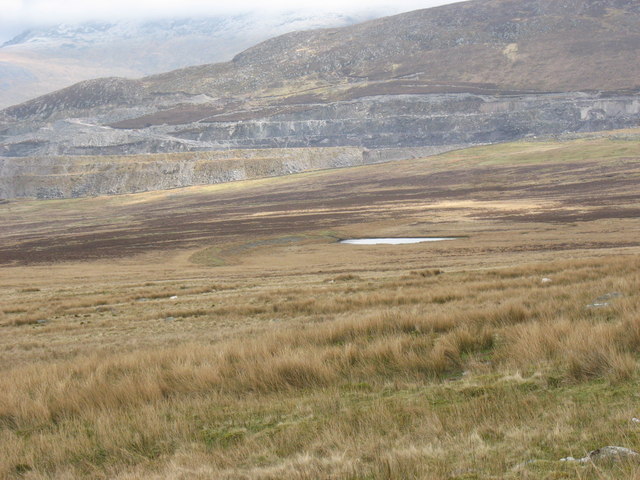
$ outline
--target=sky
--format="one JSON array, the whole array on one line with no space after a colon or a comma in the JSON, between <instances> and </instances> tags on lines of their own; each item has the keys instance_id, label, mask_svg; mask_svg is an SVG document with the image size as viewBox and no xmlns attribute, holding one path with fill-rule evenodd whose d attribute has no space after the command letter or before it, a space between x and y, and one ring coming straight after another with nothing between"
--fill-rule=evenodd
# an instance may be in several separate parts
<instances>
[{"instance_id":1,"label":"sky","mask_svg":"<svg viewBox=\"0 0 640 480\"><path fill-rule=\"evenodd\" d=\"M304 2L288 0L236 0L230 1L206 0L16 0L0 0L0 42L8 40L22 31L30 28L61 23L76 23L89 20L108 20L152 18L179 16L233 14L259 10L281 11L312 10L319 10L350 14L372 11L377 16L381 16L450 3L458 0L313 0Z\"/></svg>"}]
</instances>

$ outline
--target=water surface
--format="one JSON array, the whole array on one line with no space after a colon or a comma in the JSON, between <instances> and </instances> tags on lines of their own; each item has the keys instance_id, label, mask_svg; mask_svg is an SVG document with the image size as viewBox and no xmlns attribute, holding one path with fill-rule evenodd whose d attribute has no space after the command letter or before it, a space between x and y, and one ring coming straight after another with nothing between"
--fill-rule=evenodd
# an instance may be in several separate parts
<instances>
[{"instance_id":1,"label":"water surface","mask_svg":"<svg viewBox=\"0 0 640 480\"><path fill-rule=\"evenodd\" d=\"M414 237L412 238L373 238L351 239L342 240L338 243L357 245L369 245L388 244L392 245L411 244L427 242L434 242L450 240L455 240L455 237Z\"/></svg>"}]
</instances>

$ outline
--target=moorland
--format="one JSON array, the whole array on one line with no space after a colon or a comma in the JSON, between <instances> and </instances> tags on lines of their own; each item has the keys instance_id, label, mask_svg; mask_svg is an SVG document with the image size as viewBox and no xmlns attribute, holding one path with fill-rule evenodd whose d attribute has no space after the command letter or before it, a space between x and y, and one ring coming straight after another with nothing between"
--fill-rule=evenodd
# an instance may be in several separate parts
<instances>
[{"instance_id":1,"label":"moorland","mask_svg":"<svg viewBox=\"0 0 640 480\"><path fill-rule=\"evenodd\" d=\"M630 460L610 462L559 461L611 444L640 450L640 400L637 389L640 342L640 190L640 132L632 130L556 140L535 140L456 151L430 158L215 185L118 196L56 200L11 200L0 205L0 477L10 479L225 479L638 478L640 468ZM374 236L454 236L456 240L423 244L360 246L338 244L339 239Z\"/></svg>"}]
</instances>

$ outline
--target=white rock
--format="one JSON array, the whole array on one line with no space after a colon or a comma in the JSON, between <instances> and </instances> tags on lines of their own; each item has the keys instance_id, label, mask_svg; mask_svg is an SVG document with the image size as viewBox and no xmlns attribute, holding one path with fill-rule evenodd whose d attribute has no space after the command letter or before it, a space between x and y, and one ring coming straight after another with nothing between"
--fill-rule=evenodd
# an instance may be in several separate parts
<instances>
[{"instance_id":1,"label":"white rock","mask_svg":"<svg viewBox=\"0 0 640 480\"><path fill-rule=\"evenodd\" d=\"M587 308L595 308L606 307L610 305L608 302L603 302L605 303L595 303L587 305Z\"/></svg>"},{"instance_id":2,"label":"white rock","mask_svg":"<svg viewBox=\"0 0 640 480\"><path fill-rule=\"evenodd\" d=\"M640 453L625 447L615 446L606 446L590 452L585 458L592 461L599 460L614 460L631 459L640 460Z\"/></svg>"},{"instance_id":3,"label":"white rock","mask_svg":"<svg viewBox=\"0 0 640 480\"><path fill-rule=\"evenodd\" d=\"M562 462L573 462L584 463L602 461L631 460L640 461L640 453L625 447L615 446L606 446L589 452L585 457L577 459L573 457L566 457L559 460Z\"/></svg>"}]
</instances>

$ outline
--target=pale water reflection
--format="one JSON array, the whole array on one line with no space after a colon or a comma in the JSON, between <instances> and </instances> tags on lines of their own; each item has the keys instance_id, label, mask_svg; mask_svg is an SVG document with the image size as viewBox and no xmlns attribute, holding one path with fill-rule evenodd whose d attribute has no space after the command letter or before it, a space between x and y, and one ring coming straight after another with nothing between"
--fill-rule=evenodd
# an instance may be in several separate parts
<instances>
[{"instance_id":1,"label":"pale water reflection","mask_svg":"<svg viewBox=\"0 0 640 480\"><path fill-rule=\"evenodd\" d=\"M341 240L339 243L357 245L369 245L388 244L392 245L411 244L427 242L434 242L450 240L456 240L456 237L415 237L413 238L373 238L351 239Z\"/></svg>"}]
</instances>

